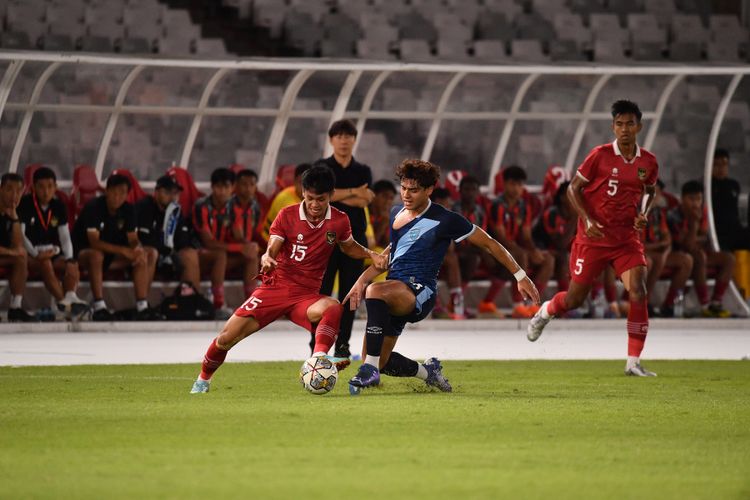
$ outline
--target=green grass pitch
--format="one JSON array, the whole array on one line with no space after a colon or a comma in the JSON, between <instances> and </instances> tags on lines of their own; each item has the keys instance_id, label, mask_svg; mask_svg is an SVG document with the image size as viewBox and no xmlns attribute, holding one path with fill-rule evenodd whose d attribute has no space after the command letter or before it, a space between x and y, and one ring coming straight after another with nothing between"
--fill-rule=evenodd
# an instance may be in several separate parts
<instances>
[{"instance_id":1,"label":"green grass pitch","mask_svg":"<svg viewBox=\"0 0 750 500\"><path fill-rule=\"evenodd\" d=\"M608 498L625 499L750 498L750 362L652 361L646 365L660 374L655 380L624 377L622 361L527 361L521 362L459 361L443 363L456 391L452 395L427 391L420 381L384 377L384 386L351 398L345 385L354 368L344 371L334 392L320 397L307 394L296 381L300 363L226 363L215 377L211 394L188 395L198 365L103 366L0 368L0 498L373 498L393 500L403 498Z\"/></svg>"}]
</instances>

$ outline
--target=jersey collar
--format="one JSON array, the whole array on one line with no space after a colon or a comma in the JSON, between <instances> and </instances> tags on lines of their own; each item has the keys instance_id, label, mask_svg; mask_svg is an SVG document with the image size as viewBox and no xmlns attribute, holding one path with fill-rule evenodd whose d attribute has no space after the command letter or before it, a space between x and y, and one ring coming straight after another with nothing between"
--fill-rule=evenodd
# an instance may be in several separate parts
<instances>
[{"instance_id":1,"label":"jersey collar","mask_svg":"<svg viewBox=\"0 0 750 500\"><path fill-rule=\"evenodd\" d=\"M330 220L332 216L331 205L329 204L324 218L318 225L314 225L309 222L304 211L304 202L299 203L299 215L300 219L308 223L311 227L316 228L321 227L326 220Z\"/></svg>"},{"instance_id":2,"label":"jersey collar","mask_svg":"<svg viewBox=\"0 0 750 500\"><path fill-rule=\"evenodd\" d=\"M615 139L612 144L615 155L618 156L622 157L624 162L630 164L635 163L635 159L641 156L641 152L640 148L636 143L636 153L633 159L629 161L625 159L621 152L617 143L617 140Z\"/></svg>"}]
</instances>

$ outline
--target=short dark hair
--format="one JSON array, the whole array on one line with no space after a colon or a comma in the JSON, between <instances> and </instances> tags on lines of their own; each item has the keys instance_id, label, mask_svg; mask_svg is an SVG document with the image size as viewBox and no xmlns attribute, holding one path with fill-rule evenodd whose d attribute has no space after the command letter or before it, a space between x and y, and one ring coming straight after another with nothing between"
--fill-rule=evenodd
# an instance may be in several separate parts
<instances>
[{"instance_id":1,"label":"short dark hair","mask_svg":"<svg viewBox=\"0 0 750 500\"><path fill-rule=\"evenodd\" d=\"M243 169L236 173L236 180L239 180L240 178L247 177L252 177L256 179L257 180L258 179L258 175L257 174L254 170L250 169Z\"/></svg>"},{"instance_id":2,"label":"short dark hair","mask_svg":"<svg viewBox=\"0 0 750 500\"><path fill-rule=\"evenodd\" d=\"M730 157L729 152L727 149L721 148L716 148L714 154L714 159L721 158L725 158L729 159Z\"/></svg>"},{"instance_id":3,"label":"short dark hair","mask_svg":"<svg viewBox=\"0 0 750 500\"><path fill-rule=\"evenodd\" d=\"M329 127L328 134L329 138L339 135L343 134L352 136L357 137L357 128L351 120L347 119L343 119L335 122Z\"/></svg>"},{"instance_id":4,"label":"short dark hair","mask_svg":"<svg viewBox=\"0 0 750 500\"><path fill-rule=\"evenodd\" d=\"M214 170L211 175L210 180L211 185L222 184L227 183L234 184L236 176L229 168L221 167Z\"/></svg>"},{"instance_id":5,"label":"short dark hair","mask_svg":"<svg viewBox=\"0 0 750 500\"><path fill-rule=\"evenodd\" d=\"M631 101L627 100L616 100L612 105L611 110L612 118L615 119L618 115L629 114L633 114L636 116L637 122L640 122L642 117L642 113L637 104Z\"/></svg>"},{"instance_id":6,"label":"short dark hair","mask_svg":"<svg viewBox=\"0 0 750 500\"><path fill-rule=\"evenodd\" d=\"M657 179L656 184L659 188L659 189L664 190L665 186L664 182L660 179Z\"/></svg>"},{"instance_id":7,"label":"short dark hair","mask_svg":"<svg viewBox=\"0 0 750 500\"><path fill-rule=\"evenodd\" d=\"M10 182L17 182L23 185L24 181L20 175L16 173L7 173L2 175L2 177L0 180L0 186L3 186Z\"/></svg>"},{"instance_id":8,"label":"short dark hair","mask_svg":"<svg viewBox=\"0 0 750 500\"><path fill-rule=\"evenodd\" d=\"M47 179L51 179L56 182L56 175L53 170L45 166L41 166L34 171L32 178L32 182L36 182L40 180Z\"/></svg>"},{"instance_id":9,"label":"short dark hair","mask_svg":"<svg viewBox=\"0 0 750 500\"><path fill-rule=\"evenodd\" d=\"M440 178L440 168L436 165L427 161L416 159L406 159L400 163L396 170L396 176L400 181L404 179L411 179L416 180L419 185L424 188L429 188L436 185Z\"/></svg>"},{"instance_id":10,"label":"short dark hair","mask_svg":"<svg viewBox=\"0 0 750 500\"><path fill-rule=\"evenodd\" d=\"M696 180L691 180L684 183L682 187L681 192L682 196L694 194L703 194L704 190L703 185L700 181Z\"/></svg>"},{"instance_id":11,"label":"short dark hair","mask_svg":"<svg viewBox=\"0 0 750 500\"><path fill-rule=\"evenodd\" d=\"M523 182L527 180L527 175L525 170L521 167L516 165L506 167L502 172L502 177L504 182L509 180Z\"/></svg>"},{"instance_id":12,"label":"short dark hair","mask_svg":"<svg viewBox=\"0 0 750 500\"><path fill-rule=\"evenodd\" d=\"M391 192L396 195L397 191L394 185L391 181L384 179L378 181L373 184L373 191L375 194L379 194L383 192Z\"/></svg>"},{"instance_id":13,"label":"short dark hair","mask_svg":"<svg viewBox=\"0 0 750 500\"><path fill-rule=\"evenodd\" d=\"M108 177L106 184L106 190L118 186L123 185L127 186L129 192L131 188L130 180L126 176L119 174L113 174Z\"/></svg>"},{"instance_id":14,"label":"short dark hair","mask_svg":"<svg viewBox=\"0 0 750 500\"><path fill-rule=\"evenodd\" d=\"M469 174L462 177L459 183L459 192L463 187L463 186L468 184L472 184L478 187L480 186L480 184L479 180L475 177Z\"/></svg>"},{"instance_id":15,"label":"short dark hair","mask_svg":"<svg viewBox=\"0 0 750 500\"><path fill-rule=\"evenodd\" d=\"M567 196L567 190L570 184L570 181L565 181L559 186L555 194L553 202L554 206L560 207L562 204L563 197Z\"/></svg>"},{"instance_id":16,"label":"short dark hair","mask_svg":"<svg viewBox=\"0 0 750 500\"><path fill-rule=\"evenodd\" d=\"M302 163L297 165L295 169L294 174L295 179L300 178L305 172L311 168L312 168L312 165L308 163Z\"/></svg>"},{"instance_id":17,"label":"short dark hair","mask_svg":"<svg viewBox=\"0 0 750 500\"><path fill-rule=\"evenodd\" d=\"M440 187L436 187L433 191L430 199L434 201L439 199L450 198L451 196L450 191L446 188Z\"/></svg>"},{"instance_id":18,"label":"short dark hair","mask_svg":"<svg viewBox=\"0 0 750 500\"><path fill-rule=\"evenodd\" d=\"M305 171L302 177L302 185L304 190L314 192L318 194L330 193L334 191L336 179L334 173L329 167L322 165L316 165Z\"/></svg>"}]
</instances>

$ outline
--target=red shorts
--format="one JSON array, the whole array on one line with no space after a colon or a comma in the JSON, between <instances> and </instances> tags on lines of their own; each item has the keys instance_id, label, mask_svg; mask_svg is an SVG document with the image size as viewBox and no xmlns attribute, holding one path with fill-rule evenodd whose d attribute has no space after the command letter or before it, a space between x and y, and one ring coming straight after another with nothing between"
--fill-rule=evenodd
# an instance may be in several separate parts
<instances>
[{"instance_id":1,"label":"red shorts","mask_svg":"<svg viewBox=\"0 0 750 500\"><path fill-rule=\"evenodd\" d=\"M286 315L294 323L308 330L312 329L311 324L307 316L307 309L313 304L325 296L318 293L310 293L310 289L304 289L274 285L260 285L244 303L235 310L234 315L242 317L254 317L259 324L259 329Z\"/></svg>"},{"instance_id":2,"label":"red shorts","mask_svg":"<svg viewBox=\"0 0 750 500\"><path fill-rule=\"evenodd\" d=\"M617 276L621 276L626 271L638 266L647 266L643 244L638 240L625 241L621 246L610 247L596 246L574 241L571 248L569 263L571 279L580 284L588 285L594 282L599 276L608 264L612 264Z\"/></svg>"}]
</instances>

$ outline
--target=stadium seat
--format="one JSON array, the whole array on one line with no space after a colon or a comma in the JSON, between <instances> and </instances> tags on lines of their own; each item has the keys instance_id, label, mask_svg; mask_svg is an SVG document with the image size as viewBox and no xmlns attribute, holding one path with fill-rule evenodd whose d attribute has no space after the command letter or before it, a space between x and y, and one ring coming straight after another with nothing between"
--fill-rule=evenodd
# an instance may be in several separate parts
<instances>
[{"instance_id":1,"label":"stadium seat","mask_svg":"<svg viewBox=\"0 0 750 500\"><path fill-rule=\"evenodd\" d=\"M136 177L132 173L130 170L122 168L112 170L111 175L121 175L127 178L130 183L130 189L126 201L129 203L134 204L141 199L147 196L147 193L142 188Z\"/></svg>"},{"instance_id":2,"label":"stadium seat","mask_svg":"<svg viewBox=\"0 0 750 500\"><path fill-rule=\"evenodd\" d=\"M400 46L400 56L402 60L409 61L424 61L432 58L432 56L428 42L426 40L416 39L405 39L400 41L399 48Z\"/></svg>"},{"instance_id":3,"label":"stadium seat","mask_svg":"<svg viewBox=\"0 0 750 500\"><path fill-rule=\"evenodd\" d=\"M576 43L579 49L584 49L590 46L592 38L591 31L583 25L583 20L580 14L559 12L554 15L553 24L557 39L555 43L562 41L572 40Z\"/></svg>"},{"instance_id":4,"label":"stadium seat","mask_svg":"<svg viewBox=\"0 0 750 500\"><path fill-rule=\"evenodd\" d=\"M558 40L551 44L550 45L550 58L554 61L582 61L587 60L587 56L574 40Z\"/></svg>"},{"instance_id":5,"label":"stadium seat","mask_svg":"<svg viewBox=\"0 0 750 500\"><path fill-rule=\"evenodd\" d=\"M191 214L193 206L198 199L204 196L204 193L198 190L190 173L184 168L177 166L173 166L168 169L166 174L172 176L175 180L182 188L178 201L180 205L183 214Z\"/></svg>"},{"instance_id":6,"label":"stadium seat","mask_svg":"<svg viewBox=\"0 0 750 500\"><path fill-rule=\"evenodd\" d=\"M0 47L6 49L13 49L28 50L36 48L36 40L31 40L28 34L24 32L5 32L0 33Z\"/></svg>"},{"instance_id":7,"label":"stadium seat","mask_svg":"<svg viewBox=\"0 0 750 500\"><path fill-rule=\"evenodd\" d=\"M274 198L279 192L288 187L294 185L294 172L297 166L292 164L286 164L288 165L283 165L278 168L275 179L275 188L274 192L270 198Z\"/></svg>"},{"instance_id":8,"label":"stadium seat","mask_svg":"<svg viewBox=\"0 0 750 500\"><path fill-rule=\"evenodd\" d=\"M94 170L90 165L77 165L74 170L70 200L71 214L71 218L79 213L83 207L90 199L94 198L104 191L103 187L100 185Z\"/></svg>"},{"instance_id":9,"label":"stadium seat","mask_svg":"<svg viewBox=\"0 0 750 500\"><path fill-rule=\"evenodd\" d=\"M488 10L480 13L475 29L478 40L502 40L506 42L510 42L514 35L513 28L506 17L503 13Z\"/></svg>"},{"instance_id":10,"label":"stadium seat","mask_svg":"<svg viewBox=\"0 0 750 500\"><path fill-rule=\"evenodd\" d=\"M119 52L126 54L148 54L152 52L152 43L147 40L148 39L137 37L128 37L120 40L119 45Z\"/></svg>"},{"instance_id":11,"label":"stadium seat","mask_svg":"<svg viewBox=\"0 0 750 500\"><path fill-rule=\"evenodd\" d=\"M94 36L85 36L80 38L79 45L80 50L86 52L95 52L110 53L114 51L114 47L112 42L108 37Z\"/></svg>"},{"instance_id":12,"label":"stadium seat","mask_svg":"<svg viewBox=\"0 0 750 500\"><path fill-rule=\"evenodd\" d=\"M731 40L724 40L720 41L712 41L708 43L706 51L707 60L719 62L740 62L739 52L737 43Z\"/></svg>"},{"instance_id":13,"label":"stadium seat","mask_svg":"<svg viewBox=\"0 0 750 500\"><path fill-rule=\"evenodd\" d=\"M506 52L506 47L504 42L500 40L478 40L474 42L474 56L476 60L489 63L490 62L506 62L510 60Z\"/></svg>"},{"instance_id":14,"label":"stadium seat","mask_svg":"<svg viewBox=\"0 0 750 500\"><path fill-rule=\"evenodd\" d=\"M543 53L542 45L540 40L531 39L529 40L513 40L511 43L511 55L514 60L522 62L534 62L536 63L549 61L549 56Z\"/></svg>"},{"instance_id":15,"label":"stadium seat","mask_svg":"<svg viewBox=\"0 0 750 500\"><path fill-rule=\"evenodd\" d=\"M672 42L669 47L669 55L671 60L687 62L694 62L702 60L702 48L700 43L688 42Z\"/></svg>"},{"instance_id":16,"label":"stadium seat","mask_svg":"<svg viewBox=\"0 0 750 500\"><path fill-rule=\"evenodd\" d=\"M646 42L634 41L632 45L631 52L632 57L634 60L647 61L654 61L663 60L663 47L661 43Z\"/></svg>"},{"instance_id":17,"label":"stadium seat","mask_svg":"<svg viewBox=\"0 0 750 500\"><path fill-rule=\"evenodd\" d=\"M450 195L453 200L458 200L460 195L459 190L460 180L468 174L468 172L464 170L451 170L446 173L444 183L444 187L449 191Z\"/></svg>"},{"instance_id":18,"label":"stadium seat","mask_svg":"<svg viewBox=\"0 0 750 500\"><path fill-rule=\"evenodd\" d=\"M595 62L616 63L622 63L628 61L624 53L622 46L619 41L601 40L594 40L593 57Z\"/></svg>"},{"instance_id":19,"label":"stadium seat","mask_svg":"<svg viewBox=\"0 0 750 500\"><path fill-rule=\"evenodd\" d=\"M677 42L704 43L708 42L710 38L710 34L703 24L700 17L694 14L675 14L671 20L671 39Z\"/></svg>"},{"instance_id":20,"label":"stadium seat","mask_svg":"<svg viewBox=\"0 0 750 500\"><path fill-rule=\"evenodd\" d=\"M356 50L358 57L366 59L376 59L385 60L394 59L395 55L391 53L387 42L378 40L364 39L356 41Z\"/></svg>"}]
</instances>

